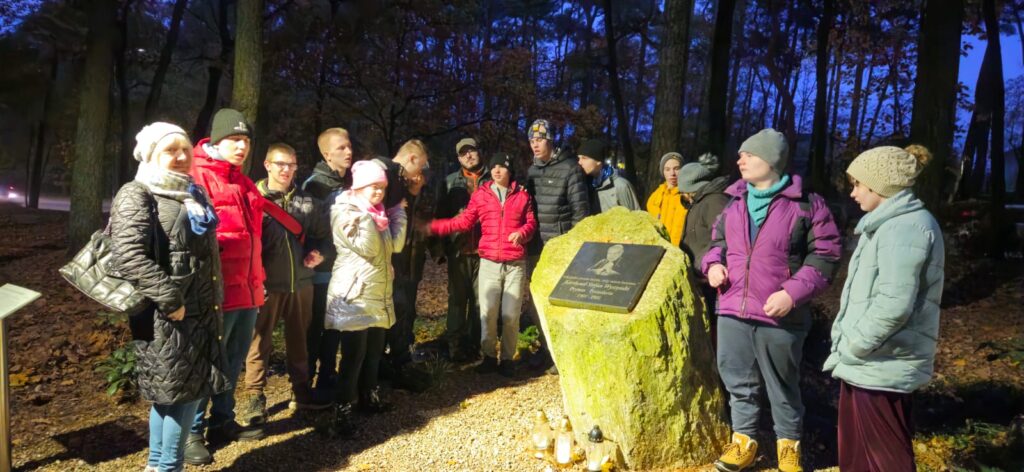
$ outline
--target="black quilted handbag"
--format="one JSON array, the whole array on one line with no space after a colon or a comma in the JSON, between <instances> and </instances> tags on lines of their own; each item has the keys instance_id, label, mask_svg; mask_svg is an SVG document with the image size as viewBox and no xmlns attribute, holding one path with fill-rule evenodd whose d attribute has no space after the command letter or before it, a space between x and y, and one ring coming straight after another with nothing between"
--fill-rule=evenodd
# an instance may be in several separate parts
<instances>
[{"instance_id":1,"label":"black quilted handbag","mask_svg":"<svg viewBox=\"0 0 1024 472\"><path fill-rule=\"evenodd\" d=\"M124 280L113 265L113 241L109 234L109 224L105 230L98 230L91 236L90 240L67 264L59 269L60 274L73 286L97 302L114 311L131 316L140 313L149 306L152 302L129 282ZM155 254L159 254L156 238L155 225L152 230L153 240L152 248Z\"/></svg>"}]
</instances>

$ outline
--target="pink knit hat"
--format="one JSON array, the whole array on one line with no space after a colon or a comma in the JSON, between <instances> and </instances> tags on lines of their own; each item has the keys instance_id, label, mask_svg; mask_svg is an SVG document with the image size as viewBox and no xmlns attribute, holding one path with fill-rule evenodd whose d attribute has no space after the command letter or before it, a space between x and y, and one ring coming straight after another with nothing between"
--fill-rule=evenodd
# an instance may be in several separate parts
<instances>
[{"instance_id":1,"label":"pink knit hat","mask_svg":"<svg viewBox=\"0 0 1024 472\"><path fill-rule=\"evenodd\" d=\"M351 169L353 178L353 182L351 187L353 190L362 188L373 184L380 183L387 184L387 177L384 168L375 158L371 160L358 161L353 164Z\"/></svg>"}]
</instances>

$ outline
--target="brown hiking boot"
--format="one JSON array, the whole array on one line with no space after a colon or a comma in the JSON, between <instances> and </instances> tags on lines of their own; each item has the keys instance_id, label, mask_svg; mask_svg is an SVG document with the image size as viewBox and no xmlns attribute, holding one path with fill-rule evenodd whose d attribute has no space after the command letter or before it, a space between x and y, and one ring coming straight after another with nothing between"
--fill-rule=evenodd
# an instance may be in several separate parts
<instances>
[{"instance_id":1,"label":"brown hiking boot","mask_svg":"<svg viewBox=\"0 0 1024 472\"><path fill-rule=\"evenodd\" d=\"M800 441L788 439L777 439L777 450L778 466L780 472L803 472L800 462L801 457L800 450Z\"/></svg>"}]
</instances>

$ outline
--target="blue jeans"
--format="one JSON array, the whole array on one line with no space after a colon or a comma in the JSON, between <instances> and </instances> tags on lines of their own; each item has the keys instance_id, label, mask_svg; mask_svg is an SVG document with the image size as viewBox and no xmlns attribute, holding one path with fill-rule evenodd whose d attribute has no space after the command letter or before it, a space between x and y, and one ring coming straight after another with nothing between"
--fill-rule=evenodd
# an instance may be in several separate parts
<instances>
[{"instance_id":1,"label":"blue jeans","mask_svg":"<svg viewBox=\"0 0 1024 472\"><path fill-rule=\"evenodd\" d=\"M188 403L176 405L170 405L152 404L149 423L150 430L149 437L149 454L146 466L162 471L181 471L183 466L184 448L187 437L185 433L191 424L199 403L199 399Z\"/></svg>"},{"instance_id":2,"label":"blue jeans","mask_svg":"<svg viewBox=\"0 0 1024 472\"><path fill-rule=\"evenodd\" d=\"M219 427L235 418L234 410L235 406L234 389L249 350L258 313L258 308L248 308L224 312L223 318L224 332L223 340L226 349L228 364L228 375L231 381L231 387L226 391L212 397L212 402L207 397L201 400L195 413L195 419L191 428L192 433L203 434L207 423L212 427ZM205 421L205 414L208 403L212 403L209 420Z\"/></svg>"}]
</instances>

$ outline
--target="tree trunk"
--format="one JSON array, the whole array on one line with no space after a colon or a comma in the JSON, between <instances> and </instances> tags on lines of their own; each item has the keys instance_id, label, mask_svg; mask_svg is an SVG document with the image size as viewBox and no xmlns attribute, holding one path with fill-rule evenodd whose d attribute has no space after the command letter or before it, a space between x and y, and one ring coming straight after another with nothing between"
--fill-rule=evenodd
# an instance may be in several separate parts
<instances>
[{"instance_id":1,"label":"tree trunk","mask_svg":"<svg viewBox=\"0 0 1024 472\"><path fill-rule=\"evenodd\" d=\"M858 57L854 73L854 80L853 89L851 95L851 107L849 119L847 139L847 148L857 148L859 141L858 124L860 115L861 97L863 86L863 80L866 58L865 54L861 52Z\"/></svg>"},{"instance_id":2,"label":"tree trunk","mask_svg":"<svg viewBox=\"0 0 1024 472\"><path fill-rule=\"evenodd\" d=\"M722 0L719 4L715 22L712 44L710 71L710 88L708 94L708 134L709 140L708 147L711 152L721 158L722 166L721 172L725 175L731 174L735 167L735 160L726 158L727 122L727 85L729 81L729 60L732 38L733 17L736 5L736 0Z\"/></svg>"},{"instance_id":3,"label":"tree trunk","mask_svg":"<svg viewBox=\"0 0 1024 472\"><path fill-rule=\"evenodd\" d=\"M989 214L991 221L991 231L993 255L996 259L1003 259L1006 246L1007 225L1003 218L1005 201L1005 158L1004 154L1005 144L1004 134L1005 116L1005 98L1003 66L1001 52L1001 41L999 29L999 10L995 4L995 0L983 0L983 8L988 42L987 50L992 48L995 65L992 76L992 81L986 86L992 89L992 108L991 163L991 207Z\"/></svg>"},{"instance_id":4,"label":"tree trunk","mask_svg":"<svg viewBox=\"0 0 1024 472\"><path fill-rule=\"evenodd\" d=\"M838 114L839 106L842 101L841 88L842 82L843 60L844 56L843 51L843 42L841 39L837 46L835 55L836 71L833 78L832 97L832 105L829 136L828 138L831 145L831 152L834 154L838 137Z\"/></svg>"},{"instance_id":5,"label":"tree trunk","mask_svg":"<svg viewBox=\"0 0 1024 472\"><path fill-rule=\"evenodd\" d=\"M941 195L944 191L945 170L948 163L954 135L960 54L961 29L964 15L963 0L950 0L946 1L928 0L922 14L918 48L917 74L915 82L910 132L911 141L924 145L931 151L934 158L917 179L915 192L936 215Z\"/></svg>"},{"instance_id":6,"label":"tree trunk","mask_svg":"<svg viewBox=\"0 0 1024 472\"><path fill-rule=\"evenodd\" d=\"M686 68L685 51L688 47L690 17L693 6L693 0L666 0L664 24L667 32L662 40L658 61L658 81L656 87L651 149L648 170L651 182L658 181L662 170L657 168L663 155L668 152L681 151L683 107L683 96L685 92L685 76Z\"/></svg>"},{"instance_id":7,"label":"tree trunk","mask_svg":"<svg viewBox=\"0 0 1024 472\"><path fill-rule=\"evenodd\" d=\"M262 62L262 34L263 0L239 0L236 7L236 28L235 51L231 107L241 112L252 126L256 125L258 117ZM252 166L257 134L254 133L250 150L250 155L243 166L244 171L247 175Z\"/></svg>"},{"instance_id":8,"label":"tree trunk","mask_svg":"<svg viewBox=\"0 0 1024 472\"><path fill-rule=\"evenodd\" d=\"M91 234L102 225L102 203L106 187L104 183L104 146L109 121L110 95L116 15L116 3L112 0L95 0L90 5L86 57L81 79L81 88L75 146L75 159L73 163L71 179L70 214L68 229L68 249L70 254L77 252L89 239Z\"/></svg>"},{"instance_id":9,"label":"tree trunk","mask_svg":"<svg viewBox=\"0 0 1024 472\"><path fill-rule=\"evenodd\" d=\"M232 54L234 47L227 25L227 14L228 0L219 0L217 9L215 13L221 45L221 49L218 62L207 65L208 80L206 90L206 97L197 118L192 135L198 137L208 136L211 119L218 102L220 83L228 59Z\"/></svg>"},{"instance_id":10,"label":"tree trunk","mask_svg":"<svg viewBox=\"0 0 1024 472\"><path fill-rule=\"evenodd\" d=\"M740 72L740 61L741 55L735 54L729 69L730 73L730 84L727 96L727 104L725 109L726 115L726 124L725 128L727 137L734 130L735 124L733 120L735 104L739 93L738 89ZM737 0L734 12L739 11L734 22L734 27L741 30L744 25L746 17L746 10L747 4L746 0Z\"/></svg>"},{"instance_id":11,"label":"tree trunk","mask_svg":"<svg viewBox=\"0 0 1024 472\"><path fill-rule=\"evenodd\" d=\"M810 147L809 167L811 179L811 188L819 193L827 195L833 193L828 181L825 156L827 140L826 134L828 122L827 103L828 83L829 36L831 31L835 13L834 0L824 0L823 13L818 25L817 34L816 67L816 91L812 133Z\"/></svg>"},{"instance_id":12,"label":"tree trunk","mask_svg":"<svg viewBox=\"0 0 1024 472\"><path fill-rule=\"evenodd\" d=\"M179 35L180 26L188 1L186 0L176 0L173 9L169 27L164 46L161 51L144 108L143 121L148 124L153 117L159 102L162 90L162 85L166 76Z\"/></svg>"},{"instance_id":13,"label":"tree trunk","mask_svg":"<svg viewBox=\"0 0 1024 472\"><path fill-rule=\"evenodd\" d=\"M43 178L44 165L48 151L46 138L49 133L49 128L54 110L54 97L57 86L58 67L60 59L58 48L54 47L51 65L49 85L43 99L42 108L42 116L38 125L30 163L26 188L27 208L38 208Z\"/></svg>"},{"instance_id":14,"label":"tree trunk","mask_svg":"<svg viewBox=\"0 0 1024 472\"><path fill-rule=\"evenodd\" d=\"M604 0L605 24L605 34L607 46L608 63L607 70L609 77L616 115L617 126L620 144L623 150L626 172L635 177L636 173L633 150L629 130L629 123L623 100L623 96L618 77L617 44L614 31L614 16L611 0Z\"/></svg>"},{"instance_id":15,"label":"tree trunk","mask_svg":"<svg viewBox=\"0 0 1024 472\"><path fill-rule=\"evenodd\" d=\"M119 18L118 22L119 38L115 60L116 82L118 90L118 113L120 117L120 125L119 139L120 143L118 157L116 164L115 186L119 187L130 180L134 168L133 164L134 160L132 156L134 145L133 121L131 116L130 101L130 89L128 85L127 57L128 39L128 25L131 2L123 2L119 12Z\"/></svg>"}]
</instances>

